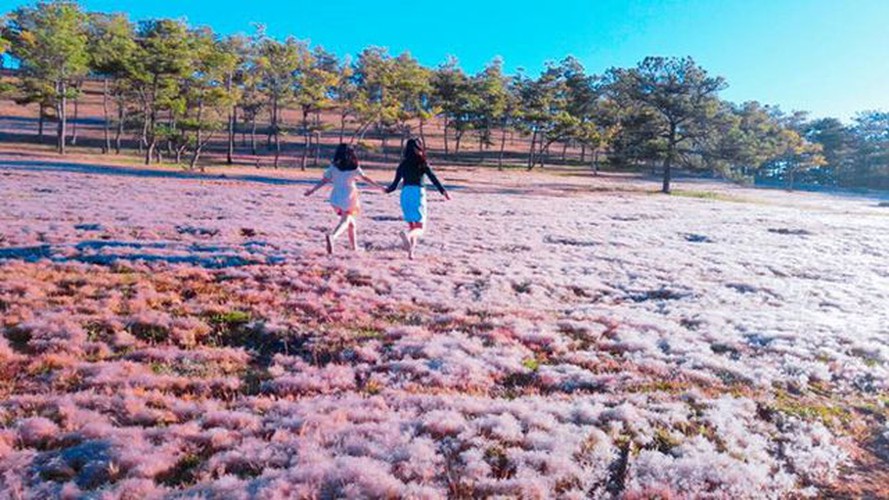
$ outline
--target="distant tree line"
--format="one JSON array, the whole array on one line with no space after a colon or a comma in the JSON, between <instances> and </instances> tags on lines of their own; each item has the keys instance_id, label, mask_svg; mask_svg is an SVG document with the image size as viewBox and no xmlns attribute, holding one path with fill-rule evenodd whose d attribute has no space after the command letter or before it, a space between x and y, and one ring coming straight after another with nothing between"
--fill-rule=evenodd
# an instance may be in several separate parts
<instances>
[{"instance_id":1,"label":"distant tree line","mask_svg":"<svg viewBox=\"0 0 889 500\"><path fill-rule=\"evenodd\" d=\"M50 1L16 9L5 16L0 31L0 54L8 52L20 65L12 93L18 103L39 105L38 128L42 136L47 116L55 121L58 152L64 154L68 144L76 144L77 128L68 126L70 113L75 120L86 79L101 81L104 120L103 153L119 153L127 136L148 163L165 159L196 166L209 141L225 139L227 161L232 164L238 132L253 155L261 149L274 154L274 165L278 167L283 134L302 138L300 165L305 168L311 154L318 158L321 133L338 135L341 141L368 144L368 133L381 140L384 153L387 141L426 135L430 119L444 125L443 156L468 155L471 148L494 153L499 167L503 168L507 137L517 134L529 140L525 165L530 170L553 156L553 148L580 148L580 161L596 168L604 161L616 167L648 166L663 172L663 190L668 193L674 168L709 171L737 179L764 179L831 186L889 188L889 113L863 111L850 126L832 118L809 120L804 113L789 113L755 102L731 104L718 96L726 86L723 78L712 76L690 58L648 57L633 68L612 68L599 75L589 74L573 56L547 65L539 75L504 75L502 60L495 59L477 74L466 74L453 57L434 69L422 66L407 52L394 57L378 46L366 48L352 61L294 38L274 39L260 25L252 35L220 36L207 27L192 27L177 19L154 19L133 23L123 14L87 13L76 2ZM288 124L281 118L283 109L298 111L299 121ZM322 111L336 115L337 124L321 118Z\"/></svg>"}]
</instances>

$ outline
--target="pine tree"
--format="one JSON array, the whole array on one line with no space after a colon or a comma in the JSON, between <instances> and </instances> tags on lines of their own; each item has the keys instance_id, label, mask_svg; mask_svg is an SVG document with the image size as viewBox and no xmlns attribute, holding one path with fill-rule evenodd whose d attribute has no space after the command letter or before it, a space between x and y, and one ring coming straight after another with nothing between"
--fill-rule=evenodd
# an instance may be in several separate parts
<instances>
[{"instance_id":1,"label":"pine tree","mask_svg":"<svg viewBox=\"0 0 889 500\"><path fill-rule=\"evenodd\" d=\"M473 87L479 95L477 100L480 105L474 114L474 121L473 128L478 136L480 161L483 161L482 152L483 147L493 145L493 135L495 128L501 128L501 148L498 163L502 168L502 158L506 135L505 125L507 124L506 115L510 108L510 98L507 80L503 73L503 61L498 58L490 62L483 70L473 77Z\"/></svg>"},{"instance_id":2,"label":"pine tree","mask_svg":"<svg viewBox=\"0 0 889 500\"><path fill-rule=\"evenodd\" d=\"M23 77L20 81L20 90L27 95L25 102L37 102L41 104L41 120L43 106L48 105L54 106L58 122L57 133L57 149L60 154L65 154L67 140L67 102L75 93L74 84L87 74L89 60L87 42L87 16L76 3L64 1L39 2L33 7L23 7L13 12L4 31L10 43L10 50L20 62Z\"/></svg>"},{"instance_id":3,"label":"pine tree","mask_svg":"<svg viewBox=\"0 0 889 500\"><path fill-rule=\"evenodd\" d=\"M134 27L126 16L118 14L110 15L98 13L89 15L89 50L91 71L102 78L103 88L103 98L102 102L104 123L103 128L103 153L110 153L111 147L109 100L113 100L117 103L118 113L118 128L115 140L118 153L120 149L120 137L123 131L126 106L124 100L129 88L127 78L131 71L134 55L137 50Z\"/></svg>"},{"instance_id":4,"label":"pine tree","mask_svg":"<svg viewBox=\"0 0 889 500\"><path fill-rule=\"evenodd\" d=\"M305 170L311 145L311 137L315 131L309 119L310 115L321 111L330 105L332 90L337 82L337 75L335 69L337 65L335 59L331 61L331 55L319 47L313 53L308 51L308 47L304 47L304 51L301 52L293 83L294 101L301 113L302 120L301 125L304 141L303 151L300 164L301 169Z\"/></svg>"},{"instance_id":5,"label":"pine tree","mask_svg":"<svg viewBox=\"0 0 889 500\"><path fill-rule=\"evenodd\" d=\"M305 43L289 37L283 43L261 34L259 38L256 63L257 70L261 73L260 89L267 98L267 106L270 117L270 126L268 142L274 139L275 156L273 165L276 169L279 164L281 149L280 136L284 130L281 113L282 109L292 104L296 85L295 79L299 70L304 67L309 56L308 48Z\"/></svg>"},{"instance_id":6,"label":"pine tree","mask_svg":"<svg viewBox=\"0 0 889 500\"><path fill-rule=\"evenodd\" d=\"M709 120L718 110L718 92L726 87L723 78L710 76L690 58L647 57L634 68L626 69L613 69L609 71L612 92L620 94L637 106L634 111L648 117L646 125L655 129L662 145L657 148L657 156L663 161L663 193L669 193L673 166L679 161L680 144L692 142L703 135Z\"/></svg>"},{"instance_id":7,"label":"pine tree","mask_svg":"<svg viewBox=\"0 0 889 500\"><path fill-rule=\"evenodd\" d=\"M145 153L144 160L147 165L154 158L160 162L161 156L158 148L159 139L168 138L178 133L175 127L175 116L182 113L185 99L182 90L183 79L191 72L194 63L193 40L186 25L181 20L159 19L140 23L137 35L137 49L134 55L130 75L131 83L141 102L142 124L141 142ZM167 123L162 128L160 122L166 112Z\"/></svg>"}]
</instances>

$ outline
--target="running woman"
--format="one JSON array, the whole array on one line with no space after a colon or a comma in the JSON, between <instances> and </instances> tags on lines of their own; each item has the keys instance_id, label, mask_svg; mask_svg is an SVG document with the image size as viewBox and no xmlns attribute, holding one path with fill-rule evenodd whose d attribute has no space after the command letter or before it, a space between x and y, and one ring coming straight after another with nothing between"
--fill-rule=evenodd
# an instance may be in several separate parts
<instances>
[{"instance_id":1,"label":"running woman","mask_svg":"<svg viewBox=\"0 0 889 500\"><path fill-rule=\"evenodd\" d=\"M410 259L413 259L416 246L424 233L427 216L426 197L424 178L428 177L445 199L450 200L450 196L429 166L426 157L425 149L419 139L411 138L406 143L401 162L398 167L392 184L386 189L387 193L394 192L401 181L402 185L400 200L404 220L408 225L407 230L401 233L405 248Z\"/></svg>"},{"instance_id":2,"label":"running woman","mask_svg":"<svg viewBox=\"0 0 889 500\"><path fill-rule=\"evenodd\" d=\"M314 186L305 192L305 196L309 196L326 184L331 183L332 188L329 200L336 213L341 217L337 226L325 236L327 253L333 254L335 240L347 230L352 250L358 251L357 232L357 218L360 213L359 191L356 183L360 179L381 190L386 189L365 175L361 168L355 151L350 145L340 144L337 148L331 164L324 173L322 179Z\"/></svg>"}]
</instances>

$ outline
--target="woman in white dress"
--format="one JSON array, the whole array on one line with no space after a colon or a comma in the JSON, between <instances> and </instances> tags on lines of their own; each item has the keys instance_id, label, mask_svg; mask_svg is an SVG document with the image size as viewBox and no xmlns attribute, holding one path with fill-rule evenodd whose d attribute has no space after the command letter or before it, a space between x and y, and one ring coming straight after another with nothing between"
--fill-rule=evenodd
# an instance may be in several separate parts
<instances>
[{"instance_id":1,"label":"woman in white dress","mask_svg":"<svg viewBox=\"0 0 889 500\"><path fill-rule=\"evenodd\" d=\"M326 184L331 183L332 188L329 200L336 213L340 218L338 225L329 233L325 237L328 255L333 253L335 240L347 229L352 250L358 250L357 233L357 217L360 213L360 203L357 182L360 179L384 191L384 187L365 175L359 165L357 155L352 147L346 144L340 144L337 148L331 164L324 173L322 179L314 186L305 192L305 196L309 196Z\"/></svg>"}]
</instances>

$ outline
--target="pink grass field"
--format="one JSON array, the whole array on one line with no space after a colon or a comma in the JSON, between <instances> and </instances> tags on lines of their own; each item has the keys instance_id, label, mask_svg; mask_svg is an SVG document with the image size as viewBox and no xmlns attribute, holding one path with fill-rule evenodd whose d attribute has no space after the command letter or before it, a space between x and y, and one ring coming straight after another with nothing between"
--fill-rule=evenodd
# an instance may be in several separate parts
<instances>
[{"instance_id":1,"label":"pink grass field","mask_svg":"<svg viewBox=\"0 0 889 500\"><path fill-rule=\"evenodd\" d=\"M700 181L679 181L676 196L654 195L655 183L614 176L441 168L440 175L455 199L449 203L430 190L431 225L414 262L399 247L400 214L397 196L366 191L359 223L363 252L351 253L341 240L333 257L324 253L323 234L336 222L323 191L308 199L301 194L320 171L227 170L203 176L169 170L95 165L0 153L0 498L501 498L766 498L889 495L889 210L873 198L756 190ZM390 171L369 170L381 182L390 180Z\"/></svg>"}]
</instances>

